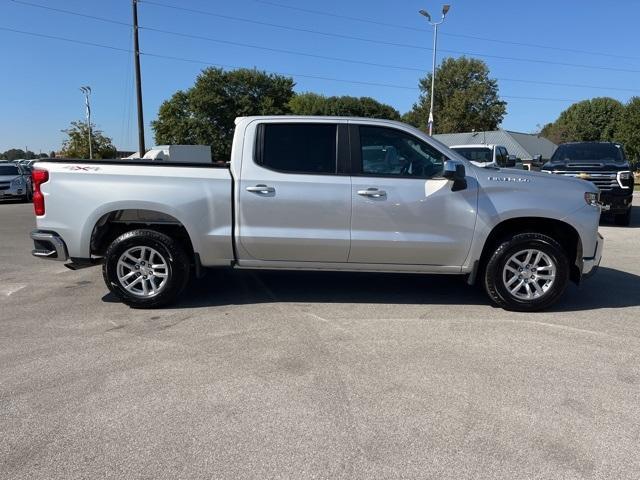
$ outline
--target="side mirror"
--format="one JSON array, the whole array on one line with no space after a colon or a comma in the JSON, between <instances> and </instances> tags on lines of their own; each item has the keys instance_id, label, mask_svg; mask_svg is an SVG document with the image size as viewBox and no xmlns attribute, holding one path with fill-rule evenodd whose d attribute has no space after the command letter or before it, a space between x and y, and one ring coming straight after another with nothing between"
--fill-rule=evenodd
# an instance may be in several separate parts
<instances>
[{"instance_id":1,"label":"side mirror","mask_svg":"<svg viewBox=\"0 0 640 480\"><path fill-rule=\"evenodd\" d=\"M515 155L508 155L506 163L506 167L508 168L512 168L516 166L516 162L517 158Z\"/></svg>"},{"instance_id":2,"label":"side mirror","mask_svg":"<svg viewBox=\"0 0 640 480\"><path fill-rule=\"evenodd\" d=\"M448 180L453 180L452 191L462 190L467 188L466 173L464 164L455 161L447 160L444 165L443 177Z\"/></svg>"},{"instance_id":3,"label":"side mirror","mask_svg":"<svg viewBox=\"0 0 640 480\"><path fill-rule=\"evenodd\" d=\"M540 154L533 156L533 159L535 162L542 163L542 155Z\"/></svg>"}]
</instances>

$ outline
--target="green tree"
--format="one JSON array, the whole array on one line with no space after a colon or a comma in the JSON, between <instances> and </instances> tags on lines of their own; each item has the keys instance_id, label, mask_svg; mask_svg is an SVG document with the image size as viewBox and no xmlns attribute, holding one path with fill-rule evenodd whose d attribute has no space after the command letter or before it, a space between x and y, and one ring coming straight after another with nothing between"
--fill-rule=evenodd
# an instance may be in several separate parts
<instances>
[{"instance_id":1,"label":"green tree","mask_svg":"<svg viewBox=\"0 0 640 480\"><path fill-rule=\"evenodd\" d=\"M252 69L240 69L232 71L225 71L219 68L206 68L197 78L194 86L185 91L178 91L160 106L157 120L151 122L157 144L196 144L211 145L214 157L220 160L230 157L235 118L240 116L261 115L278 115L290 113L289 102L293 96L294 81L289 78Z\"/></svg>"},{"instance_id":2,"label":"green tree","mask_svg":"<svg viewBox=\"0 0 640 480\"><path fill-rule=\"evenodd\" d=\"M616 140L624 144L627 157L637 165L640 161L640 97L635 96L626 105L616 128Z\"/></svg>"},{"instance_id":3,"label":"green tree","mask_svg":"<svg viewBox=\"0 0 640 480\"><path fill-rule=\"evenodd\" d=\"M396 120L400 120L400 115L398 111L389 105L379 102L373 98L367 97L335 96L328 97L313 93L296 94L289 103L291 113L298 115L352 116Z\"/></svg>"},{"instance_id":4,"label":"green tree","mask_svg":"<svg viewBox=\"0 0 640 480\"><path fill-rule=\"evenodd\" d=\"M86 123L81 121L73 121L68 129L62 130L67 136L63 143L61 153L62 157L71 158L81 158L85 159L89 158L89 151L88 128ZM116 149L112 143L111 138L104 136L102 131L98 129L92 123L92 151L94 159L114 158L116 154Z\"/></svg>"},{"instance_id":5,"label":"green tree","mask_svg":"<svg viewBox=\"0 0 640 480\"><path fill-rule=\"evenodd\" d=\"M22 159L30 159L35 158L34 152L29 151L25 151L21 149L10 149L6 151L1 155L2 158L10 161Z\"/></svg>"},{"instance_id":6,"label":"green tree","mask_svg":"<svg viewBox=\"0 0 640 480\"><path fill-rule=\"evenodd\" d=\"M436 73L434 104L434 133L457 133L461 132L495 130L500 124L506 112L506 103L499 98L497 81L490 78L488 66L482 60L461 57L444 59ZM418 101L409 112L402 117L404 121L424 130L428 129L428 122L431 98L430 94L432 74L429 74L418 83L421 93Z\"/></svg>"},{"instance_id":7,"label":"green tree","mask_svg":"<svg viewBox=\"0 0 640 480\"><path fill-rule=\"evenodd\" d=\"M575 103L561 113L558 119L554 122L546 125L542 130L541 135L556 143L560 143L572 141L616 141L617 132L621 127L621 123L625 108L621 102L612 98L601 97Z\"/></svg>"}]
</instances>

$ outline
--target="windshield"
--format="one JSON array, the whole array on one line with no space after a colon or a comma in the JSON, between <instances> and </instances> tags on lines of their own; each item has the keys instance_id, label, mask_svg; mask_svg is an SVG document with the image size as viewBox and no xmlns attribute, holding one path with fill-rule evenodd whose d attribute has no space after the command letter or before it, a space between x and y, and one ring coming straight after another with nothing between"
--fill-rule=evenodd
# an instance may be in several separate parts
<instances>
[{"instance_id":1,"label":"windshield","mask_svg":"<svg viewBox=\"0 0 640 480\"><path fill-rule=\"evenodd\" d=\"M453 147L452 149L466 158L471 161L483 163L489 163L493 162L493 153L492 149L488 147L466 148L457 148Z\"/></svg>"},{"instance_id":2,"label":"windshield","mask_svg":"<svg viewBox=\"0 0 640 480\"><path fill-rule=\"evenodd\" d=\"M8 165L0 165L0 175L19 175L20 173L17 167L16 166Z\"/></svg>"},{"instance_id":3,"label":"windshield","mask_svg":"<svg viewBox=\"0 0 640 480\"><path fill-rule=\"evenodd\" d=\"M585 143L583 144L570 144L560 145L552 156L551 161L562 162L572 161L591 162L599 162L608 161L621 162L625 161L621 146L616 144L608 143Z\"/></svg>"}]
</instances>

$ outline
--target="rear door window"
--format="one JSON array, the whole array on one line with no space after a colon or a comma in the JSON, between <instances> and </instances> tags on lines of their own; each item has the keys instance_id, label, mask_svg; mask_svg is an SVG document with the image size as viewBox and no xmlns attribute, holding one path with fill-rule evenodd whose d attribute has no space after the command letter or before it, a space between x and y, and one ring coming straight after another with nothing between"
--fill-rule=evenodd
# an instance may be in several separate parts
<instances>
[{"instance_id":1,"label":"rear door window","mask_svg":"<svg viewBox=\"0 0 640 480\"><path fill-rule=\"evenodd\" d=\"M301 123L297 124L277 123L261 124L258 129L258 139L256 153L256 162L262 166L277 171L289 173L320 174L336 174L337 162L337 124L323 124Z\"/></svg>"}]
</instances>

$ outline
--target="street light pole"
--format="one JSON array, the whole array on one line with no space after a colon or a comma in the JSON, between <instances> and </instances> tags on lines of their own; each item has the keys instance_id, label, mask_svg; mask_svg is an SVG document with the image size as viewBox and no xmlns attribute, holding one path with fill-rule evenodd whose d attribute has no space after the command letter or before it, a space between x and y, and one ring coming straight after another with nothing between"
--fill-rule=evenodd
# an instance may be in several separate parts
<instances>
[{"instance_id":1,"label":"street light pole","mask_svg":"<svg viewBox=\"0 0 640 480\"><path fill-rule=\"evenodd\" d=\"M435 80L436 72L437 44L438 26L443 23L451 5L445 4L442 9L442 19L438 22L433 22L429 13L425 10L420 10L419 13L425 17L426 17L430 25L434 26L433 46L432 69L432 77L430 97L430 109L428 121L429 136L433 136L434 116Z\"/></svg>"},{"instance_id":2,"label":"street light pole","mask_svg":"<svg viewBox=\"0 0 640 480\"><path fill-rule=\"evenodd\" d=\"M80 87L80 91L84 94L85 98L86 114L88 132L89 150L89 157L90 161L93 157L92 152L92 140L91 117L90 100L91 88L88 86Z\"/></svg>"}]
</instances>

